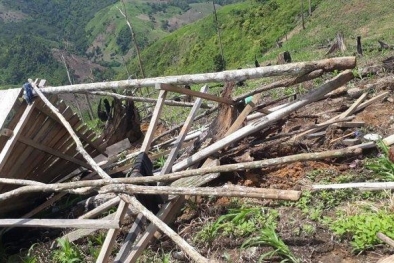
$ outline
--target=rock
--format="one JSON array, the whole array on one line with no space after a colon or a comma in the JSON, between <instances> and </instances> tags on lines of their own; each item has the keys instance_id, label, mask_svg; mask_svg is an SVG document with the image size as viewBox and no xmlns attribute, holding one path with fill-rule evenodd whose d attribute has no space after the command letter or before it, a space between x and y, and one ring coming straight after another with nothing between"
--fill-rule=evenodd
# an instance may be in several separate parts
<instances>
[{"instance_id":1,"label":"rock","mask_svg":"<svg viewBox=\"0 0 394 263\"><path fill-rule=\"evenodd\" d=\"M347 92L350 97L354 99L359 97L360 95L361 97L362 91L360 88L352 88L347 91Z\"/></svg>"}]
</instances>

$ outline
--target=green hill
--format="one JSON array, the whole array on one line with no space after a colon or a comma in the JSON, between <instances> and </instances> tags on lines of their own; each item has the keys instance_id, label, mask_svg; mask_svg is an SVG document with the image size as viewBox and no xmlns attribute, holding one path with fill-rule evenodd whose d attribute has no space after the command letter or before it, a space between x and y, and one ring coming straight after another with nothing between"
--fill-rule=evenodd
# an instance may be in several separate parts
<instances>
[{"instance_id":1,"label":"green hill","mask_svg":"<svg viewBox=\"0 0 394 263\"><path fill-rule=\"evenodd\" d=\"M392 29L394 22L392 11L394 6L394 2L389 0L382 0L378 2L363 0L351 0L347 1L333 0L328 1L318 0L312 0L312 15L308 16L308 2L304 0L305 30L301 29L301 1L272 0L270 1L252 1L226 6L218 11L224 53L227 69L231 69L254 66L254 59L256 55L261 64L270 63L276 63L276 58L279 53L288 50L291 54L294 61L310 60L324 58L330 40L334 38L338 32L343 32L348 49L345 53L335 55L354 55L356 48L356 37L361 35L365 51L365 56L359 60L359 64L368 63L377 56L377 39L385 39L388 43L393 42L393 37ZM215 71L218 65L219 43L212 16L188 25L158 41L142 52L142 59L145 66L145 70L149 76L208 72ZM129 63L129 68L139 73L136 59ZM277 49L275 44L278 39L283 40L283 46ZM125 78L123 74L118 78ZM368 53L371 49L376 50Z\"/></svg>"}]
</instances>

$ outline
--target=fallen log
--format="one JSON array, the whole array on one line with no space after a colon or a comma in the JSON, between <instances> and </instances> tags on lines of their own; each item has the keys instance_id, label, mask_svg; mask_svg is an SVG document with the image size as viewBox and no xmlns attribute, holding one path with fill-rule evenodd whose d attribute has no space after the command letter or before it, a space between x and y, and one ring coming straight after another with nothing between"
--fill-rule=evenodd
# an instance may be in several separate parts
<instances>
[{"instance_id":1,"label":"fallen log","mask_svg":"<svg viewBox=\"0 0 394 263\"><path fill-rule=\"evenodd\" d=\"M125 89L135 87L152 87L159 83L164 84L175 84L179 85L186 84L203 84L211 82L238 81L242 81L248 79L252 79L284 75L303 75L309 72L320 69L327 71L334 69L340 70L351 69L356 66L356 57L339 57L335 58L325 59L316 61L292 63L287 64L237 70L231 70L213 73L161 77L141 79L135 79L97 83L81 84L68 85L55 87L47 87L41 89L43 93L53 94L73 92L105 90L120 89Z\"/></svg>"}]
</instances>

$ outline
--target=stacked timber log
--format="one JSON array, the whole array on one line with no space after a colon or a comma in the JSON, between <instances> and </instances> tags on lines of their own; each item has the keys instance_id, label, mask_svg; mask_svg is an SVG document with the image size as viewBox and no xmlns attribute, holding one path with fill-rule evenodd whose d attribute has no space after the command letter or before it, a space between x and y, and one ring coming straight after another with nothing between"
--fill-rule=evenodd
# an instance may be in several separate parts
<instances>
[{"instance_id":1,"label":"stacked timber log","mask_svg":"<svg viewBox=\"0 0 394 263\"><path fill-rule=\"evenodd\" d=\"M71 227L80 229L69 233L67 237L72 241L91 233L96 229L109 229L97 262L109 262L110 258L115 262L135 262L157 231L164 233L195 262L216 262L202 255L167 225L182 207L185 201L185 196L230 196L297 201L303 193L299 190L268 189L225 184L218 187L207 187L208 183L219 176L233 172L275 166L298 161L314 160L359 155L363 149L376 147L375 141L338 148L330 147L336 143L349 139L354 133L330 137L325 133L334 127L350 129L364 124L354 121L354 115L373 103L386 97L389 92L382 92L370 98L367 92L361 94L349 107L341 108L338 114L316 123L320 113L315 114L308 125L281 132L288 121L294 118L301 118L297 114L304 108L313 104L328 100L340 93L333 93L338 89L347 85L354 77L352 70L356 65L356 59L352 57L342 57L323 60L202 74L107 82L103 83L83 84L44 88L39 89L33 82L32 85L39 97L58 118L72 137L78 151L91 168L91 173L87 178L95 180L84 180L47 184L29 180L17 180L0 178L0 183L18 185L18 189L0 194L0 202L9 198L35 192L71 193L81 195L113 194L112 198L76 219L0 219L0 226L7 227L35 226L40 227ZM114 95L118 98L137 101L143 99L130 96L122 96L105 91L116 89L133 89L142 87L154 87L158 92L158 99L143 101L156 103L149 126L139 150L128 155L120 161L115 159L99 164L88 154L67 120L62 116L46 97L49 94L72 92L79 93L91 92L97 95ZM220 165L223 158L242 153L254 146L263 150L272 141L277 143L284 140L293 145L307 142L316 143L322 138L326 138L327 148L334 148L324 151L310 152L252 161L234 162L230 164ZM146 176L132 176L125 178L114 178L110 175L117 172L124 172L130 175L139 174L131 160L142 153L154 159L152 152L154 148L163 151L167 157L164 164L157 173ZM290 86L323 77L328 76L324 83L309 90L304 94L293 94L297 99L278 105L282 100L290 100L288 95L283 98L262 102L265 91ZM155 131L165 105L192 107L184 122L167 132L155 136ZM185 141L196 119L216 114L211 125L207 125L207 133L211 136L192 140L200 140L199 147L191 151L185 151ZM232 99L232 87L236 81L282 76L282 80L277 80ZM139 213L129 230L128 234L114 259L111 255L115 241L127 213L131 209ZM166 201L157 213L152 213L135 195L163 195ZM209 93L206 83L225 82L225 96L217 96ZM193 103L188 102L182 103L166 100L169 91L196 98ZM202 114L198 114L204 99L217 104ZM100 219L93 219L114 206L118 206L116 212ZM191 90L183 86L192 84L205 84L199 91ZM150 223L143 234L138 235L146 218ZM382 141L388 145L394 143L394 136L389 136ZM171 139L174 130L179 130L179 134ZM310 186L317 191L322 186ZM166 136L169 141L161 143ZM342 71L336 75L329 73Z\"/></svg>"}]
</instances>

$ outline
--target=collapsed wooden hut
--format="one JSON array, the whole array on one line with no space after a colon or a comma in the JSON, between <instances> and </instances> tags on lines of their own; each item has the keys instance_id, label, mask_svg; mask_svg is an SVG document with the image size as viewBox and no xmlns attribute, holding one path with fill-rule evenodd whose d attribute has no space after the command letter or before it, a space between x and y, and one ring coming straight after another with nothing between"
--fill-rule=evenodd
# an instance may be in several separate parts
<instances>
[{"instance_id":1,"label":"collapsed wooden hut","mask_svg":"<svg viewBox=\"0 0 394 263\"><path fill-rule=\"evenodd\" d=\"M76 149L74 141L58 118L45 104L38 96L30 106L23 100L23 88L0 90L0 124L1 128L0 145L0 177L15 180L32 180L43 183L52 183L65 181L71 173L91 169L91 167ZM56 94L50 97L51 103L57 106L58 110L70 124L83 143L85 149L93 158L105 152L106 143L84 124L80 119ZM22 217L26 209L36 206L46 195L34 193L8 199L1 203L0 216L13 216ZM0 193L7 192L15 188L15 186L0 184Z\"/></svg>"},{"instance_id":2,"label":"collapsed wooden hut","mask_svg":"<svg viewBox=\"0 0 394 263\"><path fill-rule=\"evenodd\" d=\"M81 216L76 221L66 220L55 226L49 219L42 227L69 227L82 228L84 233L75 231L66 236L71 240L89 234L96 229L109 229L97 262L109 262L117 234L119 233L123 219L131 206L139 213L113 261L118 262L135 262L158 229L168 236L195 262L213 262L204 257L167 225L182 206L187 195L247 196L261 198L296 200L300 197L301 191L253 188L249 187L200 187L204 184L217 177L219 172L249 169L298 160L314 159L356 154L364 147L374 147L373 143L343 150L309 154L244 163L220 166L214 155L226 147L254 133L264 129L306 105L325 98L325 95L350 81L354 76L351 70L356 66L355 57L343 57L307 62L203 74L142 79L42 88L32 85L39 97L31 106L17 100L21 95L21 90L4 92L15 102L5 110L3 126L5 136L1 154L1 183L0 201L8 205L11 212L13 202L8 200L26 200L21 204L26 205L29 200L21 197L24 190L33 192L92 191L100 193L116 193L114 198ZM62 102L57 102L56 97L47 99L44 94L51 95L67 92L100 92L104 90L137 88L155 86L159 92L143 142L137 154L141 153L148 154L151 149L154 134L165 103L177 104L166 100L167 92L175 92L196 98L188 116L184 123L178 127L180 131L176 137L161 171L153 176L117 179L111 178L105 166L97 164L92 158L104 152L103 141L87 130ZM181 160L177 160L177 154L201 105L202 99L217 102L223 111L218 114L220 119L222 113L228 109L234 107L241 101L246 101L240 113L218 135L209 145ZM286 87L319 77L326 72L332 72L339 70L345 70L296 100L269 110L261 106L256 120L247 119L249 114L256 109L262 92L279 87ZM222 97L209 94L205 84L199 92L177 86L178 85L236 81L286 75L290 77L263 86L235 100L230 97ZM305 131L301 130L296 135L300 138L306 134L320 130L336 122L347 120L350 114L384 97L388 93L383 93L361 104L365 98L364 94L347 110L326 123L318 124ZM168 201L162 205L159 212L154 214L145 207L135 198L135 194L163 194L169 196ZM74 182L66 184L49 184L66 178L72 171L84 166L103 179L101 180ZM0 226L37 226L39 222L33 219L27 221L28 215L12 220L0 219ZM88 220L117 205L117 211L100 219ZM10 182L4 179L24 179L12 182L23 186L10 193ZM151 222L143 235L138 235L145 217ZM201 166L196 169L186 170L199 162ZM150 186L141 186L137 184L152 183L161 182ZM133 168L128 164L119 168L124 170ZM31 158L33 152L38 157ZM57 104L58 111L52 104ZM32 189L29 184L37 188ZM166 185L162 182L171 182Z\"/></svg>"}]
</instances>

